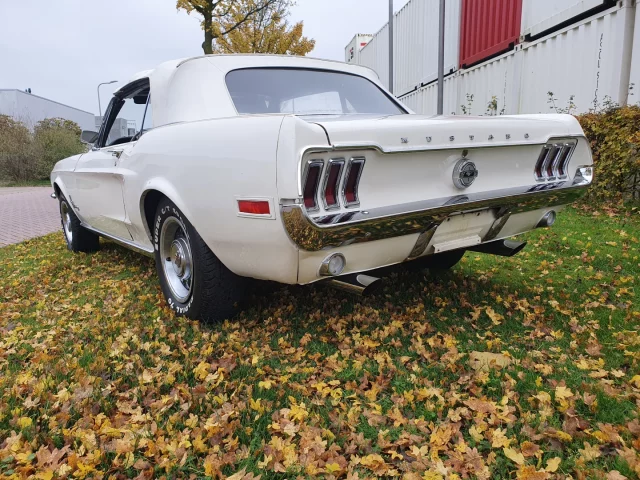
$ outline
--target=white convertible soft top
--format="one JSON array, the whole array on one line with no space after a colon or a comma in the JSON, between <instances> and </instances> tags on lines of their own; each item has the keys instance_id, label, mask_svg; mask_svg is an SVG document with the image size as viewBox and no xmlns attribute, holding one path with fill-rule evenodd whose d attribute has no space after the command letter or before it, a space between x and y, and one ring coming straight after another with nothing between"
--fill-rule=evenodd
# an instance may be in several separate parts
<instances>
[{"instance_id":1,"label":"white convertible soft top","mask_svg":"<svg viewBox=\"0 0 640 480\"><path fill-rule=\"evenodd\" d=\"M226 74L231 71L244 68L271 67L299 68L331 70L364 76L384 89L376 73L369 68L335 61L304 57L279 55L235 54L233 55L210 55L173 60L160 64L157 68L137 73L129 82L146 78L150 79L153 122L155 127L180 122L229 117L238 115L225 83Z\"/></svg>"}]
</instances>

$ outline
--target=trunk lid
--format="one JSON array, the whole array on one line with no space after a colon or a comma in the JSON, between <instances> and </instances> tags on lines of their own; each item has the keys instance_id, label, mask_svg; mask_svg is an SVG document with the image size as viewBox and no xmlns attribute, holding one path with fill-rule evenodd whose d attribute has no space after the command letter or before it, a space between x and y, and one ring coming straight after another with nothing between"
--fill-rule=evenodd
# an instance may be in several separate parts
<instances>
[{"instance_id":1,"label":"trunk lid","mask_svg":"<svg viewBox=\"0 0 640 480\"><path fill-rule=\"evenodd\" d=\"M406 114L393 116L354 115L330 116L315 116L303 117L306 121L320 125L325 129L330 143L336 147L346 145L368 145L377 146L384 152L450 148L474 148L487 146L526 145L544 144L551 136L582 135L582 131L576 119L569 115L533 115L481 117L453 116L444 116L438 117Z\"/></svg>"},{"instance_id":2,"label":"trunk lid","mask_svg":"<svg viewBox=\"0 0 640 480\"><path fill-rule=\"evenodd\" d=\"M335 161L348 165L353 161L364 161L358 187L359 209L364 210L431 200L441 203L456 201L462 196L493 192L499 196L502 190L521 186L525 191L533 187L547 188L546 182L536 181L536 164L550 138L582 137L583 133L576 119L568 115L544 115L481 117L465 117L461 116L433 117L407 114L395 116L349 115L345 116L317 116L301 117L308 123L321 126L326 133L330 146L328 152L314 151L306 153L301 181L305 183L307 165L313 163L326 166ZM577 164L590 164L587 142L579 140L579 146L571 160L571 177ZM323 208L324 192L320 191L318 216L327 215L331 209ZM329 168L323 168L319 190L328 183ZM343 201L335 213L347 212L354 209ZM463 170L475 178L466 185ZM337 185L343 188L348 183L346 177Z\"/></svg>"}]
</instances>

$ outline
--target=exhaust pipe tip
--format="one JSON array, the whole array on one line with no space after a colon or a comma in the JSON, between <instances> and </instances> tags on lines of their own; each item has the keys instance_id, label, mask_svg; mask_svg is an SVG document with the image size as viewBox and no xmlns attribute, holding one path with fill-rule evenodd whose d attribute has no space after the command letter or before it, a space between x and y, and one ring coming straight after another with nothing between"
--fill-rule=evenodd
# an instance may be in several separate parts
<instances>
[{"instance_id":1,"label":"exhaust pipe tip","mask_svg":"<svg viewBox=\"0 0 640 480\"><path fill-rule=\"evenodd\" d=\"M382 279L363 274L350 274L332 279L327 282L331 287L350 293L363 297L371 296L379 291L383 284Z\"/></svg>"},{"instance_id":2,"label":"exhaust pipe tip","mask_svg":"<svg viewBox=\"0 0 640 480\"><path fill-rule=\"evenodd\" d=\"M551 210L544 215L537 225L536 228L548 228L552 227L555 223L557 218L557 213L553 210Z\"/></svg>"}]
</instances>

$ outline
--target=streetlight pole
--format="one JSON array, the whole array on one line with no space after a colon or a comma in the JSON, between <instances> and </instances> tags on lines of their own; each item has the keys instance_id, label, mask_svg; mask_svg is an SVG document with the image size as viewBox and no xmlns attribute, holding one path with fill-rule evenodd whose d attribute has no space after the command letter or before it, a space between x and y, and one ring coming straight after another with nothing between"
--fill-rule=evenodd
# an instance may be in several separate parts
<instances>
[{"instance_id":1,"label":"streetlight pole","mask_svg":"<svg viewBox=\"0 0 640 480\"><path fill-rule=\"evenodd\" d=\"M389 0L389 91L394 94L394 9L393 0Z\"/></svg>"},{"instance_id":2,"label":"streetlight pole","mask_svg":"<svg viewBox=\"0 0 640 480\"><path fill-rule=\"evenodd\" d=\"M105 82L98 84L97 91L99 107L99 114L101 118L102 116L101 108L100 93L100 86L110 84L117 83L117 81L113 80L114 81Z\"/></svg>"},{"instance_id":3,"label":"streetlight pole","mask_svg":"<svg viewBox=\"0 0 640 480\"><path fill-rule=\"evenodd\" d=\"M443 115L444 107L444 59L445 51L444 53L445 45L445 0L440 0L439 13L439 38L438 61L438 84L437 107L437 115Z\"/></svg>"}]
</instances>

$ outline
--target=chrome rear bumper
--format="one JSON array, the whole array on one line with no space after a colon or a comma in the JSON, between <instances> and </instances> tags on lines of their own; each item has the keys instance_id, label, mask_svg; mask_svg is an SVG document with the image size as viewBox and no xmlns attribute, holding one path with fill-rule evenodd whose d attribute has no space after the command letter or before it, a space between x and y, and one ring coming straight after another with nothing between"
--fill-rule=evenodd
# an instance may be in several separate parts
<instances>
[{"instance_id":1,"label":"chrome rear bumper","mask_svg":"<svg viewBox=\"0 0 640 480\"><path fill-rule=\"evenodd\" d=\"M481 210L496 209L496 221L491 229L491 238L484 238L483 242L497 238L509 215L546 208L558 207L574 202L585 194L592 179L578 176L572 182L563 182L540 184L529 187L521 187L425 201L352 213L344 213L315 218L310 218L300 203L281 205L283 222L291 240L303 250L313 252L348 245L419 233L431 232L451 215Z\"/></svg>"}]
</instances>

